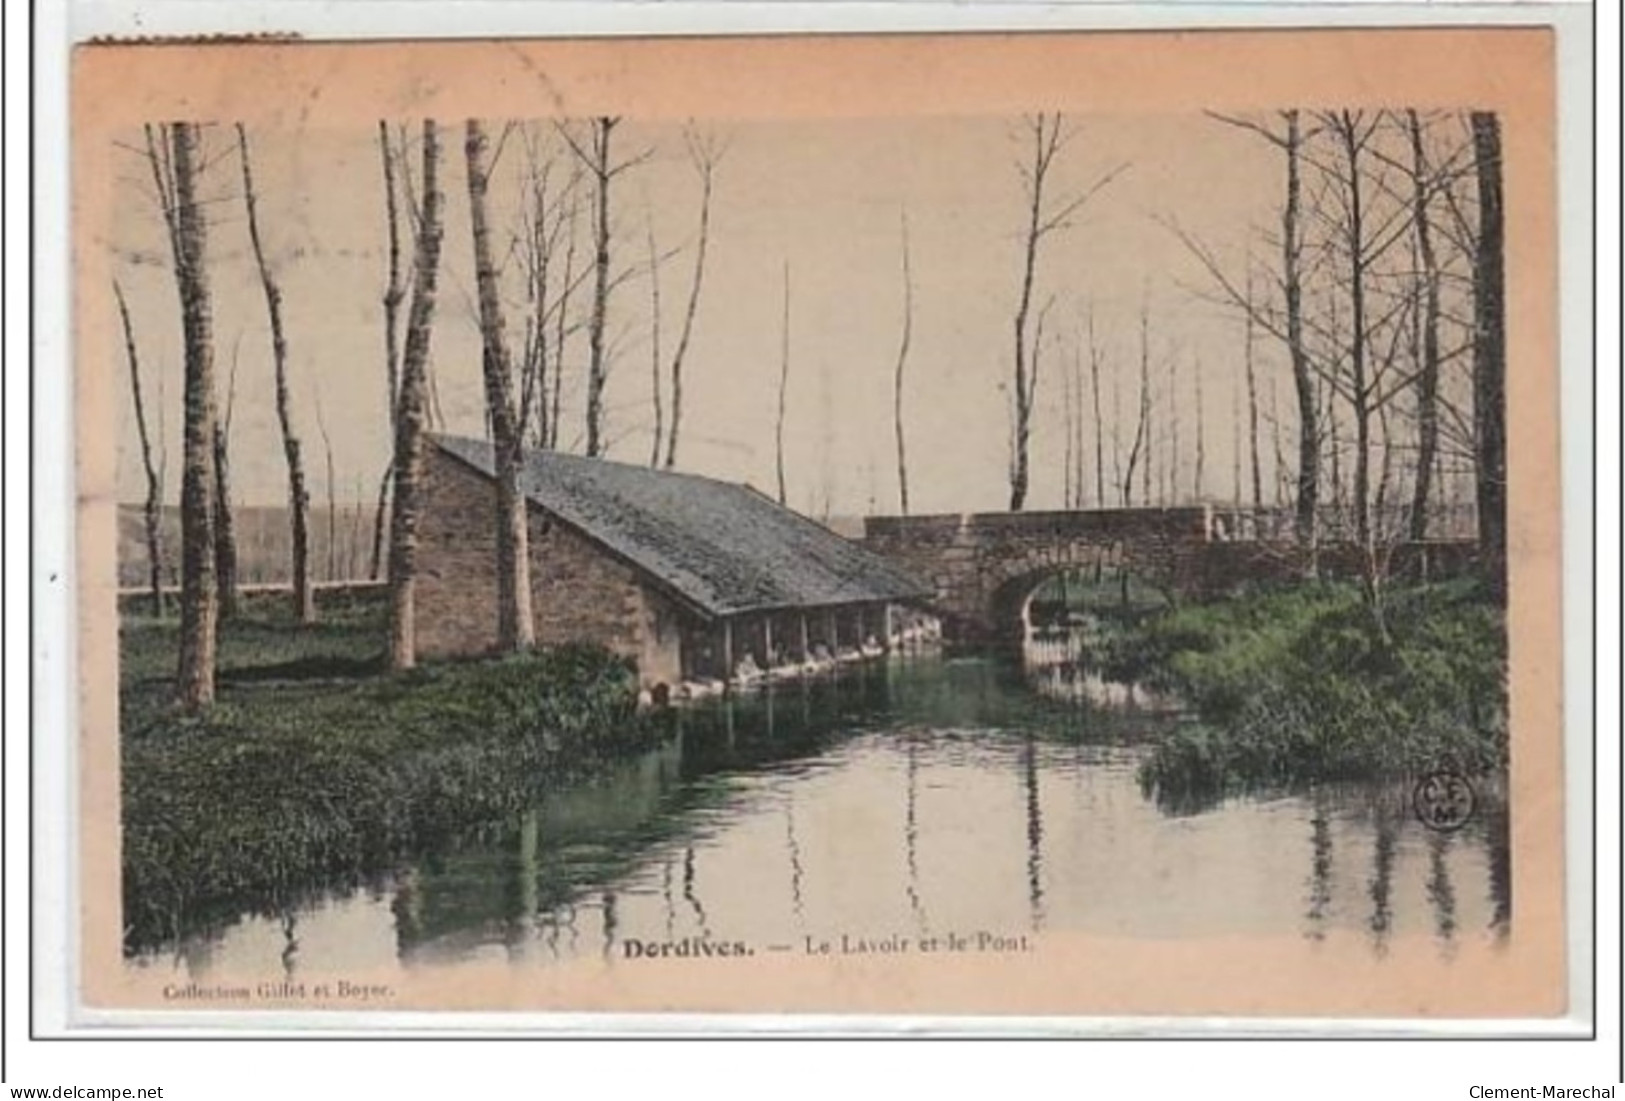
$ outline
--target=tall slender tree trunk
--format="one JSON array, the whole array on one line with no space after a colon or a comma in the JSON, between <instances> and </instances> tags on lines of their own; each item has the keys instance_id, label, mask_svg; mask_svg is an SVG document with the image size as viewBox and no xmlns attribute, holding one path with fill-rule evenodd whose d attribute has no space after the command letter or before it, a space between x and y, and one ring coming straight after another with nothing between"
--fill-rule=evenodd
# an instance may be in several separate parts
<instances>
[{"instance_id":1,"label":"tall slender tree trunk","mask_svg":"<svg viewBox=\"0 0 1625 1101\"><path fill-rule=\"evenodd\" d=\"M151 610L154 617L162 617L164 609L163 584L163 557L160 531L161 483L152 458L152 447L146 419L138 353L129 312L121 286L115 281L113 285L120 315L130 373L135 416L147 489L143 510L151 601Z\"/></svg>"},{"instance_id":2,"label":"tall slender tree trunk","mask_svg":"<svg viewBox=\"0 0 1625 1101\"><path fill-rule=\"evenodd\" d=\"M1140 333L1141 363L1141 375L1139 397L1139 426L1135 443L1141 448L1142 505L1148 507L1152 504L1153 472L1153 403L1150 365L1147 314L1142 306Z\"/></svg>"},{"instance_id":3,"label":"tall slender tree trunk","mask_svg":"<svg viewBox=\"0 0 1625 1101\"><path fill-rule=\"evenodd\" d=\"M1434 466L1437 461L1439 428L1438 415L1440 283L1436 256L1432 238L1429 207L1430 173L1423 141L1422 129L1416 110L1406 112L1412 153L1413 219L1417 250L1421 263L1423 306L1420 324L1421 346L1417 377L1418 445L1415 480L1409 520L1410 538L1415 542L1427 538Z\"/></svg>"},{"instance_id":4,"label":"tall slender tree trunk","mask_svg":"<svg viewBox=\"0 0 1625 1101\"><path fill-rule=\"evenodd\" d=\"M374 517L368 575L369 579L376 582L382 575L384 551L384 535L387 524L389 490L392 480L392 461L386 465L379 482L374 509Z\"/></svg>"},{"instance_id":5,"label":"tall slender tree trunk","mask_svg":"<svg viewBox=\"0 0 1625 1101\"><path fill-rule=\"evenodd\" d=\"M1251 273L1249 269L1246 292L1248 299L1244 322L1244 363L1248 404L1249 452L1253 509L1261 510L1264 506L1260 452L1259 407L1255 353L1255 329L1253 291Z\"/></svg>"},{"instance_id":6,"label":"tall slender tree trunk","mask_svg":"<svg viewBox=\"0 0 1625 1101\"><path fill-rule=\"evenodd\" d=\"M183 709L195 712L214 701L218 610L215 570L214 506L214 427L215 415L212 306L206 261L207 223L198 202L196 177L201 168L200 125L181 121L168 127L174 176L176 272L183 325L185 376L184 462L181 494L182 558L181 622L177 683L177 700Z\"/></svg>"},{"instance_id":7,"label":"tall slender tree trunk","mask_svg":"<svg viewBox=\"0 0 1625 1101\"><path fill-rule=\"evenodd\" d=\"M1204 392L1201 365L1199 361L1195 366L1194 374L1195 398L1195 426L1193 490L1193 502L1198 504L1202 501L1204 493L1205 467L1206 459Z\"/></svg>"},{"instance_id":8,"label":"tall slender tree trunk","mask_svg":"<svg viewBox=\"0 0 1625 1101\"><path fill-rule=\"evenodd\" d=\"M1076 459L1076 423L1075 380L1079 372L1077 368L1077 358L1081 354L1074 350L1074 369L1064 374L1064 416L1063 493L1062 508L1071 509L1075 504L1074 470Z\"/></svg>"},{"instance_id":9,"label":"tall slender tree trunk","mask_svg":"<svg viewBox=\"0 0 1625 1101\"><path fill-rule=\"evenodd\" d=\"M1364 221L1364 192L1360 159L1363 143L1358 133L1359 118L1347 111L1339 114L1339 134L1343 141L1347 172L1348 217L1347 232L1351 305L1350 364L1355 425L1354 500L1356 538L1368 557L1373 549L1370 478L1371 396L1368 380L1368 359L1366 315L1366 245Z\"/></svg>"},{"instance_id":10,"label":"tall slender tree trunk","mask_svg":"<svg viewBox=\"0 0 1625 1101\"><path fill-rule=\"evenodd\" d=\"M228 444L229 430L218 415L214 426L212 443L215 479L215 547L216 581L220 618L230 618L236 615L238 608L238 557L231 495Z\"/></svg>"},{"instance_id":11,"label":"tall slender tree trunk","mask_svg":"<svg viewBox=\"0 0 1625 1101\"><path fill-rule=\"evenodd\" d=\"M1346 537L1346 510L1345 481L1342 463L1341 419L1337 407L1337 390L1328 384L1325 388L1327 396L1326 406L1321 415L1321 419L1326 428L1331 502L1339 535Z\"/></svg>"},{"instance_id":12,"label":"tall slender tree trunk","mask_svg":"<svg viewBox=\"0 0 1625 1101\"><path fill-rule=\"evenodd\" d=\"M665 431L662 389L661 304L659 270L660 260L651 221L647 235L651 305L651 395L654 418L653 435L649 464L651 468L659 467Z\"/></svg>"},{"instance_id":13,"label":"tall slender tree trunk","mask_svg":"<svg viewBox=\"0 0 1625 1101\"><path fill-rule=\"evenodd\" d=\"M402 273L395 157L389 138L387 123L380 119L378 126L379 147L384 179L388 252L387 282L383 300L387 415L393 435L399 388L400 359L399 336L399 312L405 296ZM392 461L386 465L380 480L374 514L369 578L376 581L381 573L389 492L392 476Z\"/></svg>"},{"instance_id":14,"label":"tall slender tree trunk","mask_svg":"<svg viewBox=\"0 0 1625 1101\"><path fill-rule=\"evenodd\" d=\"M590 457L599 457L605 449L603 418L603 395L608 369L606 339L607 313L611 291L610 272L610 188L614 173L611 162L611 136L618 119L603 117L594 120L592 130L593 145L591 170L594 175L594 292L588 332L589 344L589 368L586 405L586 454Z\"/></svg>"},{"instance_id":15,"label":"tall slender tree trunk","mask_svg":"<svg viewBox=\"0 0 1625 1101\"><path fill-rule=\"evenodd\" d=\"M390 666L400 671L415 666L415 577L420 483L422 478L424 430L427 413L426 367L430 348L442 235L441 215L442 197L438 181L440 150L438 127L431 119L422 123L422 210L414 260L415 269L402 361L394 447L394 505L391 515L391 544L388 563L391 599Z\"/></svg>"},{"instance_id":16,"label":"tall slender tree trunk","mask_svg":"<svg viewBox=\"0 0 1625 1101\"><path fill-rule=\"evenodd\" d=\"M1303 334L1301 255L1302 251L1300 162L1302 141L1299 113L1293 110L1286 112L1287 197L1282 220L1283 274L1289 355L1296 389L1299 417L1299 438L1296 492L1296 532L1299 543L1310 548L1309 569L1314 570L1314 549L1317 539L1317 524L1319 480L1319 444L1314 382Z\"/></svg>"},{"instance_id":17,"label":"tall slender tree trunk","mask_svg":"<svg viewBox=\"0 0 1625 1101\"><path fill-rule=\"evenodd\" d=\"M781 506L787 504L784 443L787 385L790 367L790 341L789 337L791 289L789 261L784 262L782 319L781 326L781 363L775 436L776 473L778 502Z\"/></svg>"},{"instance_id":18,"label":"tall slender tree trunk","mask_svg":"<svg viewBox=\"0 0 1625 1101\"><path fill-rule=\"evenodd\" d=\"M901 515L909 515L908 479L903 412L904 376L910 346L912 329L913 295L907 214L905 210L901 218L901 268L903 287L903 322L894 372L894 422Z\"/></svg>"},{"instance_id":19,"label":"tall slender tree trunk","mask_svg":"<svg viewBox=\"0 0 1625 1101\"><path fill-rule=\"evenodd\" d=\"M1132 474L1125 475L1122 440L1124 419L1122 413L1122 382L1119 370L1113 369L1111 384L1111 430L1113 477L1113 493L1121 507L1127 507L1129 503L1128 495Z\"/></svg>"},{"instance_id":20,"label":"tall slender tree trunk","mask_svg":"<svg viewBox=\"0 0 1625 1101\"><path fill-rule=\"evenodd\" d=\"M1242 421L1240 389L1233 381L1230 388L1231 406L1230 413L1231 435L1231 502L1238 510L1241 506L1244 498L1243 460Z\"/></svg>"},{"instance_id":21,"label":"tall slender tree trunk","mask_svg":"<svg viewBox=\"0 0 1625 1101\"><path fill-rule=\"evenodd\" d=\"M338 565L339 561L335 470L331 440L319 400L317 407L318 430L323 445L326 482L327 529L326 548L326 577L329 582L338 581Z\"/></svg>"},{"instance_id":22,"label":"tall slender tree trunk","mask_svg":"<svg viewBox=\"0 0 1625 1101\"><path fill-rule=\"evenodd\" d=\"M224 416L217 411L214 429L213 448L215 464L215 484L214 505L216 509L215 530L216 580L220 615L222 619L236 616L239 605L238 578L238 549L231 488L229 457L229 444L236 391L238 346L234 344Z\"/></svg>"},{"instance_id":23,"label":"tall slender tree trunk","mask_svg":"<svg viewBox=\"0 0 1625 1101\"><path fill-rule=\"evenodd\" d=\"M713 176L721 152L701 137L693 136L690 145L691 159L701 178L702 191L694 268L682 327L670 367L671 387L671 420L664 463L667 469L675 468L682 414L683 368L690 343L704 278L709 237Z\"/></svg>"},{"instance_id":24,"label":"tall slender tree trunk","mask_svg":"<svg viewBox=\"0 0 1625 1101\"><path fill-rule=\"evenodd\" d=\"M1128 454L1121 483L1123 508L1132 504L1132 490L1137 465L1141 458L1149 429L1150 411L1150 378L1147 310L1142 306L1140 317L1140 372L1135 435ZM1149 479L1142 473L1142 504L1149 504Z\"/></svg>"},{"instance_id":25,"label":"tall slender tree trunk","mask_svg":"<svg viewBox=\"0 0 1625 1101\"><path fill-rule=\"evenodd\" d=\"M570 303L573 294L575 277L577 222L579 207L578 196L572 188L567 229L563 276L555 313L554 353L555 368L552 374L552 389L546 425L548 435L543 444L545 449L557 450L562 422L561 411L566 350L572 329L569 323Z\"/></svg>"},{"instance_id":26,"label":"tall slender tree trunk","mask_svg":"<svg viewBox=\"0 0 1625 1101\"><path fill-rule=\"evenodd\" d=\"M1034 163L1040 167L1034 175L1029 207L1018 306L1013 325L1014 347L1014 406L1013 451L1010 473L1010 511L1020 511L1024 507L1029 479L1030 404L1029 399L1028 331L1040 233L1043 179L1041 151Z\"/></svg>"},{"instance_id":27,"label":"tall slender tree trunk","mask_svg":"<svg viewBox=\"0 0 1625 1101\"><path fill-rule=\"evenodd\" d=\"M1075 343L1072 352L1070 378L1072 387L1071 444L1073 459L1073 496L1068 508L1081 509L1085 501L1084 450L1083 368L1082 363L1083 350L1080 343Z\"/></svg>"},{"instance_id":28,"label":"tall slender tree trunk","mask_svg":"<svg viewBox=\"0 0 1625 1101\"><path fill-rule=\"evenodd\" d=\"M1283 506L1288 481L1286 474L1286 454L1282 436L1277 390L1273 376L1269 380L1268 394L1269 402L1269 418L1271 425L1273 467L1275 488L1275 502L1278 508Z\"/></svg>"},{"instance_id":29,"label":"tall slender tree trunk","mask_svg":"<svg viewBox=\"0 0 1625 1101\"><path fill-rule=\"evenodd\" d=\"M245 129L241 123L237 125L245 206L251 239L267 308L271 332L275 383L275 401L288 475L292 545L293 604L300 623L313 623L316 617L314 598L309 576L309 498L301 454L301 445L292 425L291 404L288 382L288 351L281 306L281 292L265 256L257 215L257 198L253 183L249 145Z\"/></svg>"},{"instance_id":30,"label":"tall slender tree trunk","mask_svg":"<svg viewBox=\"0 0 1625 1101\"><path fill-rule=\"evenodd\" d=\"M1105 486L1104 431L1102 417L1100 387L1100 354L1095 340L1093 311L1091 310L1088 323L1090 362L1090 376L1095 448L1095 508L1107 508Z\"/></svg>"},{"instance_id":31,"label":"tall slender tree trunk","mask_svg":"<svg viewBox=\"0 0 1625 1101\"><path fill-rule=\"evenodd\" d=\"M523 442L514 404L511 363L505 330L505 320L490 240L486 199L489 183L486 136L481 122L471 119L466 122L465 151L482 338L486 403L494 441L497 480L496 513L499 648L507 652L527 649L534 645L535 635L529 568L527 503L518 481L523 461Z\"/></svg>"},{"instance_id":32,"label":"tall slender tree trunk","mask_svg":"<svg viewBox=\"0 0 1625 1101\"><path fill-rule=\"evenodd\" d=\"M1499 120L1495 113L1479 111L1471 114L1478 192L1479 221L1474 269L1474 298L1473 388L1476 447L1476 496L1481 567L1492 593L1504 601L1506 594L1506 533L1505 324L1504 228L1502 158Z\"/></svg>"},{"instance_id":33,"label":"tall slender tree trunk","mask_svg":"<svg viewBox=\"0 0 1625 1101\"><path fill-rule=\"evenodd\" d=\"M1161 495L1167 505L1177 505L1179 472L1182 459L1181 448L1181 425L1177 367L1178 355L1170 355L1168 364L1167 380L1167 397L1169 428L1169 452L1165 469L1166 488Z\"/></svg>"}]
</instances>

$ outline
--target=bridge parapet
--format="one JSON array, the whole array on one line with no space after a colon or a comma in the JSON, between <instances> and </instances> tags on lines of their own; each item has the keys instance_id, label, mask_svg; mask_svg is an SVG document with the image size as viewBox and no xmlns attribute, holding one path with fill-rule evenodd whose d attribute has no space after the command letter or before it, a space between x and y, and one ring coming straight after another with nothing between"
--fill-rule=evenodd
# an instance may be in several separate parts
<instances>
[{"instance_id":1,"label":"bridge parapet","mask_svg":"<svg viewBox=\"0 0 1625 1101\"><path fill-rule=\"evenodd\" d=\"M1174 599L1214 596L1245 583L1305 576L1359 576L1364 556L1352 543L1323 544L1312 554L1290 539L1291 515L1281 510L1244 510L1200 506L1051 512L985 513L867 517L864 544L934 584L934 606L952 637L1000 638L1020 628L1020 608L1041 579L1066 570L1127 570ZM1392 547L1390 570L1396 574L1424 578L1460 571L1475 552L1470 541Z\"/></svg>"},{"instance_id":2,"label":"bridge parapet","mask_svg":"<svg viewBox=\"0 0 1625 1101\"><path fill-rule=\"evenodd\" d=\"M1082 538L1115 539L1153 536L1208 539L1212 510L1204 505L1183 507L941 514L914 516L871 516L865 518L865 541L878 543L901 538L924 542L971 542L993 538Z\"/></svg>"}]
</instances>

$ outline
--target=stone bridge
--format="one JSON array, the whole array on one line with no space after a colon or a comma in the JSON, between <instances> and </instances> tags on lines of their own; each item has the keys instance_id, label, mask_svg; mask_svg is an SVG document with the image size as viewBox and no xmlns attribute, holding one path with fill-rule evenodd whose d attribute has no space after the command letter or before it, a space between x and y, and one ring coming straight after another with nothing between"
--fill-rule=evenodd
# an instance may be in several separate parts
<instances>
[{"instance_id":1,"label":"stone bridge","mask_svg":"<svg viewBox=\"0 0 1625 1101\"><path fill-rule=\"evenodd\" d=\"M952 640L1017 639L1023 628L1023 610L1031 594L1047 578L1069 571L1127 572L1173 601L1216 596L1243 582L1303 576L1308 569L1304 550L1290 540L1290 515L1274 510L1257 511L1191 507L866 517L864 545L896 561L936 587L934 606ZM1458 540L1386 547L1389 572L1426 576L1458 572L1472 562L1473 544ZM1321 575L1359 575L1363 556L1349 543L1320 546L1315 565Z\"/></svg>"}]
</instances>

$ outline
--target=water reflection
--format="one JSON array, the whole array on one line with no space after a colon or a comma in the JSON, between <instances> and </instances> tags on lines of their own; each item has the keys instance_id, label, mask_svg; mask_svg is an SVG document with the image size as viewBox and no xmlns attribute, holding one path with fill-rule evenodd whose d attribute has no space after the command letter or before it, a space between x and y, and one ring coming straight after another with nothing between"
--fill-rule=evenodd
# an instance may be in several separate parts
<instances>
[{"instance_id":1,"label":"water reflection","mask_svg":"<svg viewBox=\"0 0 1625 1101\"><path fill-rule=\"evenodd\" d=\"M1029 687L1040 696L1073 704L1132 713L1140 711L1173 712L1181 709L1177 701L1149 690L1144 686L1110 680L1100 672L1096 656L1100 644L1098 626L1093 619L1085 619L1071 624L1033 626L1027 630L1022 646L1021 658Z\"/></svg>"},{"instance_id":2,"label":"water reflection","mask_svg":"<svg viewBox=\"0 0 1625 1101\"><path fill-rule=\"evenodd\" d=\"M1450 875L1447 854L1453 838L1449 833L1435 833L1429 839L1429 873L1427 887L1428 898L1433 905L1435 934L1440 941L1447 943L1453 941L1456 933L1456 903L1454 887Z\"/></svg>"},{"instance_id":3,"label":"water reflection","mask_svg":"<svg viewBox=\"0 0 1625 1101\"><path fill-rule=\"evenodd\" d=\"M348 966L470 960L496 951L517 967L588 955L620 961L639 944L713 938L744 941L765 950L816 936L1060 930L1139 938L1239 935L1358 936L1379 952L1395 937L1416 933L1448 944L1472 931L1505 930L1511 913L1504 791L1486 784L1477 818L1449 838L1430 834L1411 815L1403 792L1357 785L1222 802L1199 814L1171 815L1140 794L1136 773L1150 743L1178 717L1147 710L1128 715L1056 701L1032 692L1018 663L977 658L902 660L818 683L778 685L763 693L674 713L668 742L572 790L549 793L508 823L461 848L411 861L368 893L336 895L275 921L249 919L210 938L190 938L169 956L139 956L131 966L168 965L199 978L215 968L309 970Z\"/></svg>"},{"instance_id":4,"label":"water reflection","mask_svg":"<svg viewBox=\"0 0 1625 1101\"><path fill-rule=\"evenodd\" d=\"M1379 952L1385 950L1392 925L1392 902L1394 867L1396 855L1397 833L1392 807L1381 797L1373 801L1375 836L1373 848L1373 867L1368 889L1371 902L1371 910L1368 923L1374 945Z\"/></svg>"},{"instance_id":5,"label":"water reflection","mask_svg":"<svg viewBox=\"0 0 1625 1101\"><path fill-rule=\"evenodd\" d=\"M1041 844L1043 836L1042 814L1039 798L1037 759L1034 735L1029 730L1024 739L1022 757L1022 768L1025 789L1028 893L1031 912L1031 928L1036 931L1042 928L1043 910L1042 863Z\"/></svg>"},{"instance_id":6,"label":"water reflection","mask_svg":"<svg viewBox=\"0 0 1625 1101\"><path fill-rule=\"evenodd\" d=\"M1318 789L1311 794L1310 834L1311 861L1307 912L1305 916L1307 937L1317 940L1325 939L1325 927L1332 898L1333 841L1327 798L1324 790Z\"/></svg>"}]
</instances>

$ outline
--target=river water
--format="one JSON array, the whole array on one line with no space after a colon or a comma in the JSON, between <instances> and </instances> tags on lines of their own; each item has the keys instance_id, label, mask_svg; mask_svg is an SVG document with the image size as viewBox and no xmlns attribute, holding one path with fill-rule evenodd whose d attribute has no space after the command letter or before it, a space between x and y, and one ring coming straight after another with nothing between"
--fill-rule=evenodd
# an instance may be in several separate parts
<instances>
[{"instance_id":1,"label":"river water","mask_svg":"<svg viewBox=\"0 0 1625 1101\"><path fill-rule=\"evenodd\" d=\"M301 974L499 960L533 966L590 955L614 959L697 938L773 951L820 938L939 934L985 928L1010 937L1061 930L1143 938L1240 935L1356 936L1379 956L1392 937L1422 934L1448 955L1461 941L1504 935L1511 915L1505 801L1491 784L1466 827L1447 834L1428 830L1412 815L1403 789L1361 785L1225 799L1199 809L1162 807L1140 789L1136 770L1161 732L1187 719L1161 701L1045 664L1024 666L1012 660L926 656L871 663L822 680L673 712L674 736L663 748L624 762L588 786L548 795L520 819L450 852L427 857L366 888L320 898L279 919L248 917L229 927L128 961L128 966L203 981L218 973Z\"/></svg>"}]
</instances>

